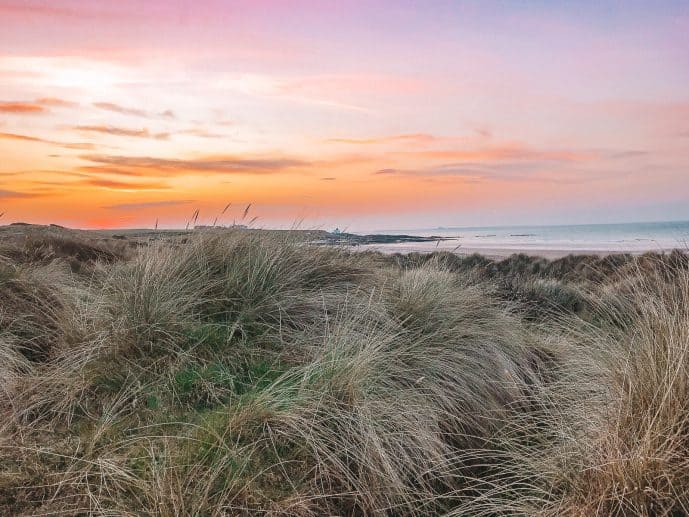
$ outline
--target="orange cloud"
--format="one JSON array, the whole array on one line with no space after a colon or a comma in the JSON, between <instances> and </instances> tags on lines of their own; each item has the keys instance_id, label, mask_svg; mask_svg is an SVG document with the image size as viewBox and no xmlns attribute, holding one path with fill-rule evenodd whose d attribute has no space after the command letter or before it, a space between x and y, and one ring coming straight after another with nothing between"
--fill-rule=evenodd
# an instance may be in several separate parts
<instances>
[{"instance_id":1,"label":"orange cloud","mask_svg":"<svg viewBox=\"0 0 689 517\"><path fill-rule=\"evenodd\" d=\"M166 132L158 133L150 133L147 128L145 128L138 130L114 127L115 126L104 126L94 125L92 126L84 125L76 126L73 129L84 132L93 132L113 135L118 136L122 136L142 138L149 138L161 140L165 140L169 138L170 134Z\"/></svg>"},{"instance_id":2,"label":"orange cloud","mask_svg":"<svg viewBox=\"0 0 689 517\"><path fill-rule=\"evenodd\" d=\"M35 103L47 106L64 107L74 107L78 106L78 103L58 98L50 97L45 97L36 99Z\"/></svg>"},{"instance_id":3,"label":"orange cloud","mask_svg":"<svg viewBox=\"0 0 689 517\"><path fill-rule=\"evenodd\" d=\"M133 191L146 190L169 190L170 186L161 181L149 181L135 182L121 181L116 179L98 178L91 177L83 173L55 170L57 171L26 171L16 174L42 174L43 179L54 175L62 175L79 179L72 181L57 181L42 179L32 180L27 180L28 183L32 185L55 186L60 187L59 191L64 192L73 187L96 187L111 190ZM33 187L32 190L38 190Z\"/></svg>"},{"instance_id":4,"label":"orange cloud","mask_svg":"<svg viewBox=\"0 0 689 517\"><path fill-rule=\"evenodd\" d=\"M39 196L39 194L12 191L8 190L0 189L0 199L18 199L31 198Z\"/></svg>"},{"instance_id":5,"label":"orange cloud","mask_svg":"<svg viewBox=\"0 0 689 517\"><path fill-rule=\"evenodd\" d=\"M191 159L167 159L163 158L102 155L83 155L79 157L90 162L116 167L113 171L123 168L133 168L141 171L142 175L161 175L168 176L172 173L183 174L191 172L221 173L228 174L270 174L293 168L308 166L310 163L298 159L286 157L272 157L246 158L234 156L226 156Z\"/></svg>"},{"instance_id":6,"label":"orange cloud","mask_svg":"<svg viewBox=\"0 0 689 517\"><path fill-rule=\"evenodd\" d=\"M28 141L32 142L53 143L46 140L40 138L17 134L9 133L0 133L0 139L13 140Z\"/></svg>"},{"instance_id":7,"label":"orange cloud","mask_svg":"<svg viewBox=\"0 0 689 517\"><path fill-rule=\"evenodd\" d=\"M139 177L147 175L146 170L131 169L127 169L109 166L79 166L76 170L80 171L87 174L94 174L98 175L102 174L106 175Z\"/></svg>"},{"instance_id":8,"label":"orange cloud","mask_svg":"<svg viewBox=\"0 0 689 517\"><path fill-rule=\"evenodd\" d=\"M77 143L66 143L25 135L10 133L0 133L0 139L33 142L54 145L69 149L88 150L92 150L96 147L94 144L81 142Z\"/></svg>"},{"instance_id":9,"label":"orange cloud","mask_svg":"<svg viewBox=\"0 0 689 517\"><path fill-rule=\"evenodd\" d=\"M154 182L134 183L98 178L90 178L74 183L83 186L90 186L104 188L114 190L127 190L131 191L142 190L165 190L170 189L168 185L162 182Z\"/></svg>"},{"instance_id":10,"label":"orange cloud","mask_svg":"<svg viewBox=\"0 0 689 517\"><path fill-rule=\"evenodd\" d=\"M64 144L59 144L64 148L68 149L83 150L94 150L98 147L95 144L91 143L66 143Z\"/></svg>"},{"instance_id":11,"label":"orange cloud","mask_svg":"<svg viewBox=\"0 0 689 517\"><path fill-rule=\"evenodd\" d=\"M0 112L3 113L28 114L35 114L47 112L47 111L44 107L36 103L24 102L4 101L0 103Z\"/></svg>"}]
</instances>

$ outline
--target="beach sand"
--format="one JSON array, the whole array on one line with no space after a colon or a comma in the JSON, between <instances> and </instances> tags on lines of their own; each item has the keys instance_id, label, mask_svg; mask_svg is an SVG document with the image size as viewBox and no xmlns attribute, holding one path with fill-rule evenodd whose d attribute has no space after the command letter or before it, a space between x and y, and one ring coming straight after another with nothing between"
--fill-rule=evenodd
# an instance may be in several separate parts
<instances>
[{"instance_id":1,"label":"beach sand","mask_svg":"<svg viewBox=\"0 0 689 517\"><path fill-rule=\"evenodd\" d=\"M522 254L535 257L541 257L552 260L571 255L589 255L602 256L624 254L639 255L647 251L660 252L668 252L672 249L627 250L575 249L547 249L525 248L473 247L462 247L451 249L440 247L436 248L431 246L423 247L416 245L396 245L392 246L382 245L373 245L369 246L357 246L356 249L377 251L388 254L398 253L402 254L415 253L450 252L462 256L466 256L474 254L479 254L491 259L503 259L515 254Z\"/></svg>"}]
</instances>

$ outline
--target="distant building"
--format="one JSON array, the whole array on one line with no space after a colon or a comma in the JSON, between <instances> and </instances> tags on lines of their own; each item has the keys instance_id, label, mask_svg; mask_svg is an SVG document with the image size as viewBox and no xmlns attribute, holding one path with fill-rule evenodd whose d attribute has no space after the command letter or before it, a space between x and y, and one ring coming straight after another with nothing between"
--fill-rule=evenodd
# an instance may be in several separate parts
<instances>
[{"instance_id":1,"label":"distant building","mask_svg":"<svg viewBox=\"0 0 689 517\"><path fill-rule=\"evenodd\" d=\"M233 224L229 226L217 225L195 225L193 230L201 230L222 229L227 228L243 230L248 229L247 225L238 224Z\"/></svg>"},{"instance_id":2,"label":"distant building","mask_svg":"<svg viewBox=\"0 0 689 517\"><path fill-rule=\"evenodd\" d=\"M339 227L337 228L330 233L338 235L342 233L342 232L339 228Z\"/></svg>"}]
</instances>

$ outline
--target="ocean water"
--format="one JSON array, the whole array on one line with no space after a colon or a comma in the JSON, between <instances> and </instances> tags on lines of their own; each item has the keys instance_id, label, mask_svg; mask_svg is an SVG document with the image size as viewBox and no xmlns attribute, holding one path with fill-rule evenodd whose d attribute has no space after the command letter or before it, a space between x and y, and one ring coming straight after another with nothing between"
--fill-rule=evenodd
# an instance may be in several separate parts
<instances>
[{"instance_id":1,"label":"ocean water","mask_svg":"<svg viewBox=\"0 0 689 517\"><path fill-rule=\"evenodd\" d=\"M463 247L469 250L505 250L533 252L544 251L577 252L624 252L639 253L647 251L662 251L676 248L689 250L689 221L671 221L666 222L533 226L459 227L450 228L446 227L381 231L375 233L449 237L453 240L432 242L377 245L371 246L384 251L417 251L454 250L461 252Z\"/></svg>"}]
</instances>

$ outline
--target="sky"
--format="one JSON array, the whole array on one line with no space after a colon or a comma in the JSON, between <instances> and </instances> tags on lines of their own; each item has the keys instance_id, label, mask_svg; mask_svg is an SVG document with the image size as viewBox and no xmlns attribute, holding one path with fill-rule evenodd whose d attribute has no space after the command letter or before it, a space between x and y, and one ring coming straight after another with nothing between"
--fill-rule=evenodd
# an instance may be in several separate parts
<instances>
[{"instance_id":1,"label":"sky","mask_svg":"<svg viewBox=\"0 0 689 517\"><path fill-rule=\"evenodd\" d=\"M689 219L689 2L444 1L214 0L89 0L0 0L0 222L52 223L81 228L183 227L198 209L198 224L229 224L241 221L248 203L255 227L345 228L353 231L458 226L585 223Z\"/></svg>"}]
</instances>

